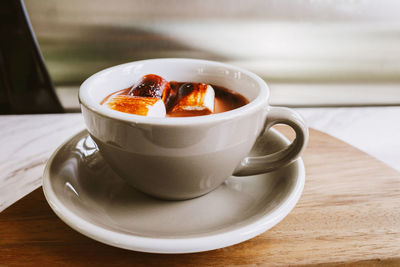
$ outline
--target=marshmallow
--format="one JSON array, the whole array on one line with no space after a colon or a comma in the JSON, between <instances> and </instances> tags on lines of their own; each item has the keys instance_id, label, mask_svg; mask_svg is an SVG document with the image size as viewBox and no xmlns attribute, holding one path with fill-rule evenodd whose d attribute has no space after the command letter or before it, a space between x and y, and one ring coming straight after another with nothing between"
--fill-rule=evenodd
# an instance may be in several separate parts
<instances>
[{"instance_id":1,"label":"marshmallow","mask_svg":"<svg viewBox=\"0 0 400 267\"><path fill-rule=\"evenodd\" d=\"M118 111L132 114L145 116L152 117L166 117L166 111L164 103L161 99L150 97L140 97L124 95L116 95L107 101L106 104L112 109Z\"/></svg>"},{"instance_id":2,"label":"marshmallow","mask_svg":"<svg viewBox=\"0 0 400 267\"><path fill-rule=\"evenodd\" d=\"M127 94L131 96L145 97L149 97L161 99L165 102L171 90L170 86L168 81L157 75L149 74L144 76L137 82L132 87Z\"/></svg>"},{"instance_id":3,"label":"marshmallow","mask_svg":"<svg viewBox=\"0 0 400 267\"><path fill-rule=\"evenodd\" d=\"M210 85L202 83L185 83L179 87L176 97L169 113L170 115L175 116L191 116L211 114L214 110L214 102L215 94L214 89Z\"/></svg>"}]
</instances>

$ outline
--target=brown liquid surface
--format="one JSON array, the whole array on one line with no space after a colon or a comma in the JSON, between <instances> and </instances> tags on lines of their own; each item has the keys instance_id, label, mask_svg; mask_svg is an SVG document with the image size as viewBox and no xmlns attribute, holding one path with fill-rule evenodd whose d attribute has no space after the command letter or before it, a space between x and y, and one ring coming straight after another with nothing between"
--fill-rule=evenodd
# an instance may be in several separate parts
<instances>
[{"instance_id":1,"label":"brown liquid surface","mask_svg":"<svg viewBox=\"0 0 400 267\"><path fill-rule=\"evenodd\" d=\"M215 95L214 110L213 114L217 113L221 113L241 107L249 103L249 102L245 97L240 94L226 88L219 86L210 84L214 88ZM175 101L167 101L166 105L167 113L167 117L183 117L196 116L209 115L209 112L199 113L198 111L193 113L187 111L179 113L174 113L170 112ZM128 87L130 88L123 89L113 93L107 96L102 100L100 104L103 104L111 98L121 95L128 95L132 88L133 87ZM170 82L171 89L178 88L182 85L188 82ZM123 112L135 114L135 110L131 110L131 113L128 107L123 110L118 110Z\"/></svg>"}]
</instances>

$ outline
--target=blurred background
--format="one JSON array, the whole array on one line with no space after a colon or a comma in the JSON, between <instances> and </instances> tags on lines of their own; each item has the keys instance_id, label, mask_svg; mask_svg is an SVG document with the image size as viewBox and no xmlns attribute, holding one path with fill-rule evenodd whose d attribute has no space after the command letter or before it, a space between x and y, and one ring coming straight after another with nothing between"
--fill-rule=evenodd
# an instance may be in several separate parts
<instances>
[{"instance_id":1,"label":"blurred background","mask_svg":"<svg viewBox=\"0 0 400 267\"><path fill-rule=\"evenodd\" d=\"M300 107L305 106L349 106L372 105L400 105L400 1L348 0L300 0L286 1L264 0L112 0L83 1L79 0L60 1L40 0L24 0L29 15L48 69L62 103L69 110L78 110L77 91L80 84L90 75L109 66L142 59L168 57L188 57L222 61L246 68L260 75L271 87L271 104Z\"/></svg>"}]
</instances>

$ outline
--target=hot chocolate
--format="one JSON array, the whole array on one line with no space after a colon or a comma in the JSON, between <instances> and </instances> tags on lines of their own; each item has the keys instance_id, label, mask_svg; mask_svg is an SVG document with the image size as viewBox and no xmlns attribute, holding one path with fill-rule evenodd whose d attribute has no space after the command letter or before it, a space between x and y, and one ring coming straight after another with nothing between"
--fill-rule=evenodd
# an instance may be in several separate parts
<instances>
[{"instance_id":1,"label":"hot chocolate","mask_svg":"<svg viewBox=\"0 0 400 267\"><path fill-rule=\"evenodd\" d=\"M202 83L167 81L161 77L153 74L149 74L144 76L131 87L112 93L103 99L100 104L105 105L112 109L122 112L145 116L168 117L177 117L200 116L224 112L238 108L245 105L249 102L245 97L236 92L220 86Z\"/></svg>"},{"instance_id":2,"label":"hot chocolate","mask_svg":"<svg viewBox=\"0 0 400 267\"><path fill-rule=\"evenodd\" d=\"M149 195L168 200L180 200L194 198L207 194L223 184L228 177L257 175L277 170L295 160L303 150L307 142L308 132L304 122L297 113L287 108L271 107L268 102L269 92L267 84L258 76L246 70L222 63L204 60L173 58L175 59L155 59L132 62L109 68L88 78L80 87L79 97L85 122L91 137L96 144L102 157L113 170L130 185ZM290 125L296 134L295 142L277 152L274 142L270 142L269 128L278 123ZM223 112L222 113L193 117L165 118L172 110L193 113ZM139 111L143 116L116 111L109 105L113 104L130 112L132 105L140 105ZM150 76L142 77L146 73L158 73L164 76L165 83L163 79ZM257 141L257 151L246 156ZM104 97L113 92L110 96L101 103ZM126 193L135 192L121 188ZM240 96L236 92L244 95L249 101ZM131 88L117 92L116 91L127 87ZM219 86L226 86L230 91ZM176 85L172 80L178 81ZM271 154L266 151L276 152Z\"/></svg>"}]
</instances>

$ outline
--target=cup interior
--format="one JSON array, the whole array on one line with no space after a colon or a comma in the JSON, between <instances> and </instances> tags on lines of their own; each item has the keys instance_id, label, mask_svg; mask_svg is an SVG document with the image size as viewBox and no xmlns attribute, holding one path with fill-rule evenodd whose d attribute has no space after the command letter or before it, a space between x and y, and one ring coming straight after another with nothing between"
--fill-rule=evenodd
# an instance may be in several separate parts
<instances>
[{"instance_id":1,"label":"cup interior","mask_svg":"<svg viewBox=\"0 0 400 267\"><path fill-rule=\"evenodd\" d=\"M138 79L147 74L155 74L164 78L168 81L189 82L199 82L213 84L224 87L239 93L247 98L250 102L247 106L252 104L256 99L260 98L267 99L269 94L268 88L264 81L256 75L243 69L226 64L211 61L190 59L153 59L128 63L112 67L99 72L91 76L82 84L79 95L81 103L95 110L111 113L115 112L110 109L107 111L100 104L105 97L114 92L132 86Z\"/></svg>"}]
</instances>

